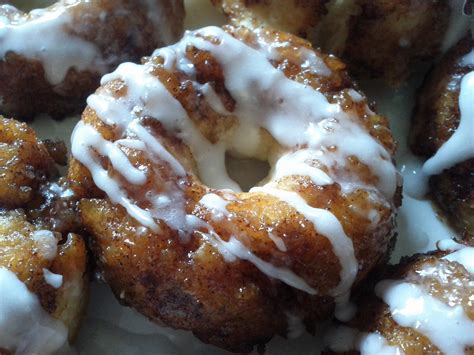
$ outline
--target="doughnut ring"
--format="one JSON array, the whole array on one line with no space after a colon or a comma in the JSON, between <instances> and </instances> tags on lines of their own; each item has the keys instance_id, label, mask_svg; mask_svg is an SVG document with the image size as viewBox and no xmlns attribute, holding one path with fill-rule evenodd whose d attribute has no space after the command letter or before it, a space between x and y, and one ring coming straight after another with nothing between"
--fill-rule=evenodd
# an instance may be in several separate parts
<instances>
[{"instance_id":1,"label":"doughnut ring","mask_svg":"<svg viewBox=\"0 0 474 355\"><path fill-rule=\"evenodd\" d=\"M172 327L191 330L202 340L233 351L249 351L254 345L266 342L275 334L292 335L295 323L312 330L316 321L329 317L335 309L336 317L345 318L351 311L347 301L353 285L357 284L376 266L386 261L394 241L394 218L400 199L400 181L391 157L395 147L386 119L370 109L364 96L356 91L341 61L313 50L308 42L286 33L272 30L228 26L224 28L210 27L187 33L178 44L157 50L141 64L124 63L114 72L103 77L101 87L88 100L88 105L72 136L72 159L68 176L73 190L82 199L79 206L82 223L91 236L91 247L102 275L122 303L132 306L148 317ZM225 153L238 157L251 157L269 162L271 169L267 177L246 193L229 177L225 165Z\"/></svg>"}]
</instances>

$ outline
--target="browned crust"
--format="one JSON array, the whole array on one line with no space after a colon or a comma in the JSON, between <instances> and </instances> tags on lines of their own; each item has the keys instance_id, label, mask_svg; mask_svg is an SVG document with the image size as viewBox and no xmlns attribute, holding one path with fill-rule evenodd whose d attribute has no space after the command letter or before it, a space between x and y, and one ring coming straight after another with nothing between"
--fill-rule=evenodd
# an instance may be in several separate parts
<instances>
[{"instance_id":1,"label":"browned crust","mask_svg":"<svg viewBox=\"0 0 474 355\"><path fill-rule=\"evenodd\" d=\"M169 19L169 26L165 29L155 28L148 19L146 7L142 1L118 0L100 0L96 1L77 1L76 5L67 9L72 19L66 31L95 45L107 62L106 72L111 70L124 61L138 61L144 55L165 44L162 31L170 31L176 40L182 33L184 14L184 6L182 0L155 0L164 4L165 18ZM23 120L32 118L41 113L46 113L56 118L81 112L86 104L85 100L97 87L102 73L95 69L81 71L71 68L62 82L53 86L46 79L42 63L9 51L0 62L0 96L2 100L0 110L4 115L16 117ZM10 9L0 8L0 14L15 16ZM102 17L105 12L108 16Z\"/></svg>"},{"instance_id":2,"label":"browned crust","mask_svg":"<svg viewBox=\"0 0 474 355\"><path fill-rule=\"evenodd\" d=\"M360 11L357 19L350 19L348 34L344 51L340 56L348 62L350 69L355 75L365 77L381 77L389 83L395 85L403 83L414 72L416 64L424 60L432 59L439 53L442 40L447 27L451 10L447 1L401 0L357 0ZM331 54L330 43L328 49Z\"/></svg>"}]
</instances>

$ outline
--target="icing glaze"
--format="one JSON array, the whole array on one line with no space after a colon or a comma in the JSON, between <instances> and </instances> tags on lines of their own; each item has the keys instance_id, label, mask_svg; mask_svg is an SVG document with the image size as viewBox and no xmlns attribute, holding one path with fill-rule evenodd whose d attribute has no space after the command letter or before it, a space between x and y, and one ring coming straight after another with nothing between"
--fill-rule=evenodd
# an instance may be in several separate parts
<instances>
[{"instance_id":1,"label":"icing glaze","mask_svg":"<svg viewBox=\"0 0 474 355\"><path fill-rule=\"evenodd\" d=\"M63 283L63 276L58 274L55 274L50 271L47 269L43 268L43 273L45 281L51 286L57 289L61 287Z\"/></svg>"},{"instance_id":2,"label":"icing glaze","mask_svg":"<svg viewBox=\"0 0 474 355\"><path fill-rule=\"evenodd\" d=\"M460 264L470 273L474 275L474 247L470 247L457 243L451 239L446 239L438 242L437 245L438 249L445 251L453 251L449 254L442 258Z\"/></svg>"},{"instance_id":3,"label":"icing glaze","mask_svg":"<svg viewBox=\"0 0 474 355\"><path fill-rule=\"evenodd\" d=\"M30 292L23 282L20 281L14 273L0 266L0 348L2 348L13 351L17 354L47 354L52 353L59 349L67 340L67 329L61 322L53 318L43 310L36 295Z\"/></svg>"}]
</instances>

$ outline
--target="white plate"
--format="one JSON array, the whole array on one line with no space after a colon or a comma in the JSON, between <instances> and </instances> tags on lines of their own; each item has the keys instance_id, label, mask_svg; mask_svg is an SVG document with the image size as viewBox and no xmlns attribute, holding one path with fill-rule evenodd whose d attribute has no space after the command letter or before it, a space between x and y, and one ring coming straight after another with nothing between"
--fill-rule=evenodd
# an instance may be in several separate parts
<instances>
[{"instance_id":1,"label":"white plate","mask_svg":"<svg viewBox=\"0 0 474 355\"><path fill-rule=\"evenodd\" d=\"M172 330L155 325L133 310L120 305L106 285L95 282L91 285L90 301L80 333L72 351L86 354L226 354L223 350L202 343L189 332ZM392 261L397 262L401 256L435 249L435 241L454 236L454 232L437 216L429 202L415 199L404 194L403 205L398 215L399 235ZM410 154L407 145L407 136L414 99L414 94L422 79L421 75L408 85L398 90L393 90L381 84L372 82L361 83L363 90L371 100L377 102L378 112L389 117L394 134L399 143L397 162L406 178L420 167L420 162ZM321 339L306 334L296 339L286 340L277 336L267 345L267 354L318 354L321 348ZM186 20L186 29L193 29L208 25L221 25L225 20L211 6L209 0L185 0L188 16ZM47 118L36 119L33 125L41 138L61 138L69 144L70 134L79 117L71 117L61 122L53 121Z\"/></svg>"}]
</instances>

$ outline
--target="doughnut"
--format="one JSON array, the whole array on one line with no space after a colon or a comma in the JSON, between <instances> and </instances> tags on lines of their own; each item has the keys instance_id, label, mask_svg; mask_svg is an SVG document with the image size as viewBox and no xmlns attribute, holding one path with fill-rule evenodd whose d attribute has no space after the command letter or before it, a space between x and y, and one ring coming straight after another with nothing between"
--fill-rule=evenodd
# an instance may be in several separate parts
<instances>
[{"instance_id":1,"label":"doughnut","mask_svg":"<svg viewBox=\"0 0 474 355\"><path fill-rule=\"evenodd\" d=\"M426 254L421 254L406 258L398 265L391 267L379 276L374 290L363 293L357 315L349 324L341 324L330 329L324 339L330 353L395 354L474 354L474 305L471 298L474 293L474 247L456 243L451 240L442 240L437 244L440 250Z\"/></svg>"},{"instance_id":2,"label":"doughnut","mask_svg":"<svg viewBox=\"0 0 474 355\"><path fill-rule=\"evenodd\" d=\"M52 149L53 143L45 144L37 140L35 133L25 124L10 119L0 118L0 226L0 354L44 354L53 353L74 337L79 325L86 298L87 282L86 265L87 261L85 243L79 235L72 233L79 230L77 216L73 211L72 190L66 188L65 182L56 180L58 174L55 165L55 156L50 155L47 146Z\"/></svg>"},{"instance_id":3,"label":"doughnut","mask_svg":"<svg viewBox=\"0 0 474 355\"><path fill-rule=\"evenodd\" d=\"M102 86L88 98L88 105L72 136L72 156L68 177L72 189L81 200L79 207L81 221L90 236L91 248L102 276L122 303L131 306L149 318L175 328L190 330L203 341L236 352L250 351L254 345L264 343L276 334L293 336L306 328L313 332L316 321L330 317L334 310L339 318L345 318L351 311L348 299L353 284L357 284L375 267L385 263L395 239L394 219L400 200L400 180L392 160L395 147L386 118L375 114L368 105L365 96L356 90L341 61L312 49L308 42L285 32L229 26L224 28L208 27L188 33L177 44L157 50L140 65L126 62L102 79ZM253 158L268 162L271 168L269 175L248 191L243 191L227 172L225 154L240 158Z\"/></svg>"},{"instance_id":4,"label":"doughnut","mask_svg":"<svg viewBox=\"0 0 474 355\"><path fill-rule=\"evenodd\" d=\"M141 0L137 1L117 0L103 0L93 1L76 0L55 2L52 6L25 13L11 5L0 5L0 81L2 82L0 112L7 116L12 116L23 120L32 118L42 112L57 118L80 112L84 109L86 97L96 89L102 75L116 68L123 61L138 61L141 57L159 46L173 42L181 36L184 13L182 1L166 0Z\"/></svg>"},{"instance_id":5,"label":"doughnut","mask_svg":"<svg viewBox=\"0 0 474 355\"><path fill-rule=\"evenodd\" d=\"M319 0L287 2L294 6L284 5L277 1L214 0L215 4L220 7L233 24L241 24L254 26L267 25L294 33L308 38L325 52L334 54L346 61L352 74L362 78L380 78L394 86L398 86L408 79L420 61L434 59L441 51L445 51L467 32L468 19L462 17L463 0L422 1L416 0L393 1L389 0Z\"/></svg>"},{"instance_id":6,"label":"doughnut","mask_svg":"<svg viewBox=\"0 0 474 355\"><path fill-rule=\"evenodd\" d=\"M416 187L421 191L428 190L430 196L436 204L447 217L449 222L462 234L474 239L474 148L472 140L472 134L474 86L474 48L470 38L466 37L447 53L443 58L428 74L418 96L416 108L412 120L412 127L410 139L410 145L413 152L427 159L421 171L425 176ZM422 181L428 179L428 184Z\"/></svg>"}]
</instances>

